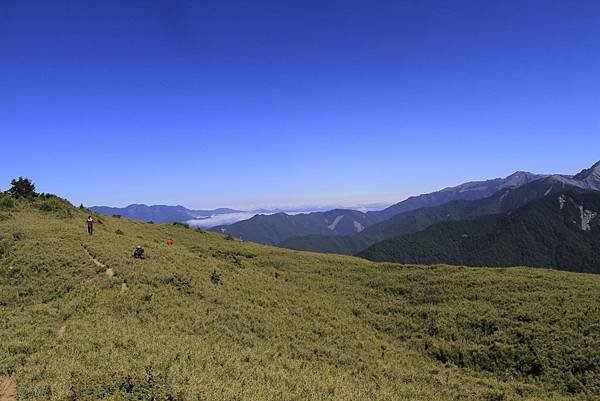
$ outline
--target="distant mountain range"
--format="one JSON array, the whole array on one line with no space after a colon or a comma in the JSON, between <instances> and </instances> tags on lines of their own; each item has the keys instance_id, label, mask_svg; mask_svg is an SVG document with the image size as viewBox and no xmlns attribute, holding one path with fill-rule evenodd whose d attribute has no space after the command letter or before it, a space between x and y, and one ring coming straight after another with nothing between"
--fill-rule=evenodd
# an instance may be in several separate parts
<instances>
[{"instance_id":1,"label":"distant mountain range","mask_svg":"<svg viewBox=\"0 0 600 401\"><path fill-rule=\"evenodd\" d=\"M364 213L353 210L341 209L290 216L285 214L265 215L258 215L250 219L229 225L213 227L212 231L229 234L249 241L300 249L341 253L352 253L356 249L352 246L341 246L349 240L341 238L334 238L325 240L328 245L324 248L320 247L321 238L310 237L299 240L294 237L301 236L329 236L334 237L346 235L359 235L366 231L369 227L387 220L401 213L412 211L420 208L438 206L454 200L471 200L485 198L503 189L516 187L544 177L545 176L524 172L517 172L507 177L467 183L428 194L411 197L380 211L372 211Z\"/></svg>"},{"instance_id":2,"label":"distant mountain range","mask_svg":"<svg viewBox=\"0 0 600 401\"><path fill-rule=\"evenodd\" d=\"M158 205L149 206L144 204L132 204L122 208L103 206L93 206L89 208L90 210L107 215L117 215L134 220L143 221L152 221L156 223L162 223L183 222L195 219L201 219L216 215L239 213L242 211L226 208L222 208L211 210L191 210L179 205L178 206Z\"/></svg>"},{"instance_id":3,"label":"distant mountain range","mask_svg":"<svg viewBox=\"0 0 600 401\"><path fill-rule=\"evenodd\" d=\"M379 242L357 255L372 260L404 263L431 264L441 263L472 266L515 266L550 267L577 272L600 273L600 192L577 193L573 192L559 192L529 203L522 207L505 213L483 216L470 220L448 221L435 224L422 231Z\"/></svg>"},{"instance_id":4,"label":"distant mountain range","mask_svg":"<svg viewBox=\"0 0 600 401\"><path fill-rule=\"evenodd\" d=\"M249 219L258 214L272 215L284 213L290 215L320 211L326 212L331 210L332 206L319 205L315 206L308 205L304 206L297 206L285 208L266 208L250 210L240 210L228 208L221 208L209 210L197 210L189 209L183 206L155 205L150 206L143 204L132 204L125 207L93 206L89 208L90 210L107 215L117 215L134 220L159 223L185 222L197 226L207 228L225 224L232 224L238 221ZM379 204L365 204L356 206L362 209L372 209L385 207L385 205ZM346 231L341 231L341 233L346 233ZM309 231L310 234L315 231Z\"/></svg>"},{"instance_id":5,"label":"distant mountain range","mask_svg":"<svg viewBox=\"0 0 600 401\"><path fill-rule=\"evenodd\" d=\"M227 234L249 241L267 244L277 244L290 237L294 236L314 234L333 235L347 235L362 231L366 227L381 220L376 212L362 212L354 210L335 209L325 212L317 212L292 215L284 213L278 213L270 215L259 214L248 220L241 221L230 225L213 227L211 231Z\"/></svg>"},{"instance_id":6,"label":"distant mountain range","mask_svg":"<svg viewBox=\"0 0 600 401\"><path fill-rule=\"evenodd\" d=\"M574 177L558 175L540 176L536 179L525 184L514 186L499 186L497 191L493 195L486 198L473 200L456 200L445 203L439 206L422 208L407 212L397 214L393 217L373 225L358 233L351 236L342 237L338 236L312 236L291 237L281 242L279 246L297 250L349 254L356 254L380 241L398 236L417 232L441 221L470 219L485 215L505 212L523 206L532 201L543 197L548 194L564 191L600 190L600 181L598 173L600 169L600 162L591 169L585 170Z\"/></svg>"},{"instance_id":7,"label":"distant mountain range","mask_svg":"<svg viewBox=\"0 0 600 401\"><path fill-rule=\"evenodd\" d=\"M573 205L582 206L592 217L591 230L596 230L595 192L587 195L587 191L600 191L600 162L574 175L543 175L520 171L503 178L472 182L409 198L382 210L365 212L347 209L337 209L304 213L281 212L267 209L248 212L225 208L212 210L192 210L181 206L147 205L131 205L125 208L91 207L92 210L109 215L118 214L132 219L162 223L208 219L220 222L238 221L232 224L214 226L209 230L251 241L299 250L356 255L376 260L418 263L450 263L494 266L519 264L565 268L576 271L597 271L594 263L582 260L595 253L585 252L586 242L570 231L572 226L561 227L556 221L541 225L542 210L549 213L550 202L556 201L556 196L564 196L571 203L561 213L571 213ZM556 235L562 236L571 248L561 250L562 254L540 255L548 250L535 241L547 242L549 247L555 246ZM533 256L522 250L518 256L518 244L532 247ZM460 243L456 239L457 232L462 230ZM506 249L506 256L493 258ZM505 227L508 233L493 231ZM574 243L584 244L579 249Z\"/></svg>"},{"instance_id":8,"label":"distant mountain range","mask_svg":"<svg viewBox=\"0 0 600 401\"><path fill-rule=\"evenodd\" d=\"M522 171L518 171L504 178L498 178L482 181L478 181L468 182L454 187L450 187L434 192L411 197L384 210L381 213L385 219L392 217L398 214L426 207L432 207L441 205L451 201L460 200L475 200L485 198L494 194L500 190L514 188L518 187L547 176Z\"/></svg>"}]
</instances>

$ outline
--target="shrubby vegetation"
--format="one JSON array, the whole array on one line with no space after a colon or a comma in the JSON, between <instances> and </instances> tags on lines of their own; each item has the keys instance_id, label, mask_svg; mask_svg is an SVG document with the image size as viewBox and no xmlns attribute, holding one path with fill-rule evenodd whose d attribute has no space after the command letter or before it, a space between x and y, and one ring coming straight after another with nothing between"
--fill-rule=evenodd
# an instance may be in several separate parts
<instances>
[{"instance_id":1,"label":"shrubby vegetation","mask_svg":"<svg viewBox=\"0 0 600 401\"><path fill-rule=\"evenodd\" d=\"M410 341L425 354L439 361L475 371L492 373L503 381L518 378L529 383L540 382L569 394L585 393L586 389L598 392L598 370L600 366L600 351L599 321L587 315L586 310L594 314L598 312L599 294L586 298L593 286L568 275L562 275L559 283L546 272L539 273L520 271L515 275L511 269L500 269L488 275L476 275L469 269L441 267L407 272L402 280L371 282L370 287L387 295L369 306L375 314L374 324L404 340ZM533 307L536 302L544 307Z\"/></svg>"},{"instance_id":2,"label":"shrubby vegetation","mask_svg":"<svg viewBox=\"0 0 600 401\"><path fill-rule=\"evenodd\" d=\"M0 210L1 210L5 211L10 210L15 207L16 203L14 199L10 196L7 194L0 194Z\"/></svg>"},{"instance_id":3,"label":"shrubby vegetation","mask_svg":"<svg viewBox=\"0 0 600 401\"><path fill-rule=\"evenodd\" d=\"M41 211L55 214L55 215L63 217L72 217L73 213L72 214L73 209L72 205L67 201L63 199L57 197L53 195L43 195L36 200L35 204Z\"/></svg>"},{"instance_id":4,"label":"shrubby vegetation","mask_svg":"<svg viewBox=\"0 0 600 401\"><path fill-rule=\"evenodd\" d=\"M71 217L74 206L67 201L51 194L39 193L35 192L35 185L29 178L20 177L11 181L11 187L5 192L0 194L0 212L13 210L22 207L34 207L44 212L50 213L56 216L65 217ZM7 217L4 215L0 215L0 220L3 220L2 216Z\"/></svg>"},{"instance_id":5,"label":"shrubby vegetation","mask_svg":"<svg viewBox=\"0 0 600 401\"><path fill-rule=\"evenodd\" d=\"M535 269L469 269L461 267L377 264L356 258L295 252L238 241L226 241L220 236L172 225L148 224L103 216L92 237L85 232L86 211L71 207L70 217L54 210L42 210L37 200L18 200L0 223L0 375L16 374L19 400L235 400L433 400L596 400L600 395L600 276ZM140 243L153 258L135 261L130 252ZM176 241L172 247L164 243L171 236Z\"/></svg>"}]
</instances>

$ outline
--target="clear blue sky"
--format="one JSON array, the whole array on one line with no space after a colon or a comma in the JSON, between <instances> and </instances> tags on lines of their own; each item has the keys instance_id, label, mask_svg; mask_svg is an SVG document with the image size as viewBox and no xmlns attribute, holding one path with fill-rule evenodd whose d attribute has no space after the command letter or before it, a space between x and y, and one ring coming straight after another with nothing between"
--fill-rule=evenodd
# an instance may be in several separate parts
<instances>
[{"instance_id":1,"label":"clear blue sky","mask_svg":"<svg viewBox=\"0 0 600 401\"><path fill-rule=\"evenodd\" d=\"M1 0L0 5L0 189L6 189L11 178L22 174L33 179L40 190L56 193L76 203L122 205L134 202L180 204L192 207L291 204L325 201L367 201L390 200L474 179L508 175L515 170L574 173L600 159L600 1L570 1L213 1L53 1Z\"/></svg>"}]
</instances>

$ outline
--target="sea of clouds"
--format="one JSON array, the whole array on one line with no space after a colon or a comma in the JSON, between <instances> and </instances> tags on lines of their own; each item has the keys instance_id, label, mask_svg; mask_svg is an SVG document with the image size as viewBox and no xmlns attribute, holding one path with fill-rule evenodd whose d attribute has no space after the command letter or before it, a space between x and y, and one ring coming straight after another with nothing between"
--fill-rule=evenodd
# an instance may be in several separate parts
<instances>
[{"instance_id":1,"label":"sea of clouds","mask_svg":"<svg viewBox=\"0 0 600 401\"><path fill-rule=\"evenodd\" d=\"M240 212L238 213L233 213L213 215L207 218L203 219L195 219L187 221L189 225L202 228L211 228L215 226L232 224L240 221L249 219L253 217L258 213L254 212Z\"/></svg>"},{"instance_id":2,"label":"sea of clouds","mask_svg":"<svg viewBox=\"0 0 600 401\"><path fill-rule=\"evenodd\" d=\"M206 228L210 228L222 225L229 225L240 221L249 219L259 214L270 215L280 212L284 212L290 215L294 215L303 213L320 212L337 208L352 209L364 212L371 210L380 210L390 205L378 203L374 204L345 206L337 206L333 205L329 206L302 207L286 209L274 209L273 211L263 210L259 212L255 211L247 211L223 214L218 214L202 219L195 219L187 221L188 224L195 227Z\"/></svg>"}]
</instances>

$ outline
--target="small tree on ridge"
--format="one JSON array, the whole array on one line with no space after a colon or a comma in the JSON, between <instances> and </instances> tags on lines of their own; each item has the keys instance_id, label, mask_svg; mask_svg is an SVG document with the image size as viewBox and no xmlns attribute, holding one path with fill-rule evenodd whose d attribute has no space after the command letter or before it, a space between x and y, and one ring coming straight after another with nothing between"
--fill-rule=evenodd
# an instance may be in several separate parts
<instances>
[{"instance_id":1,"label":"small tree on ridge","mask_svg":"<svg viewBox=\"0 0 600 401\"><path fill-rule=\"evenodd\" d=\"M30 179L22 177L17 178L19 179L13 179L11 182L11 187L8 191L10 195L16 198L26 198L30 199L38 195L35 191L35 185Z\"/></svg>"}]
</instances>

